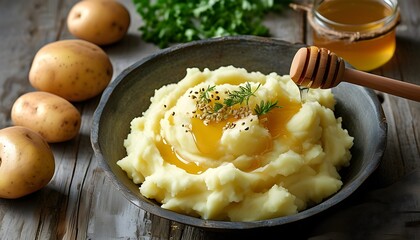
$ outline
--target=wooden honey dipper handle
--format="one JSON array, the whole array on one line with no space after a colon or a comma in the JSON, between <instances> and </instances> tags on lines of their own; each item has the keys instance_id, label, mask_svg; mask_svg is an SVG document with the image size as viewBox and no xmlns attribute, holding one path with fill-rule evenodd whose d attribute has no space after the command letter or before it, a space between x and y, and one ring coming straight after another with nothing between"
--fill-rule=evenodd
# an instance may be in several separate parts
<instances>
[{"instance_id":1,"label":"wooden honey dipper handle","mask_svg":"<svg viewBox=\"0 0 420 240\"><path fill-rule=\"evenodd\" d=\"M352 69L346 68L343 59L339 57L334 53L324 48L320 48L313 46L299 49L293 59L290 70L290 75L292 79L296 84L312 88L331 88L337 86L341 81L345 81L394 95L420 102L420 86L404 82L389 78L368 73Z\"/></svg>"}]
</instances>

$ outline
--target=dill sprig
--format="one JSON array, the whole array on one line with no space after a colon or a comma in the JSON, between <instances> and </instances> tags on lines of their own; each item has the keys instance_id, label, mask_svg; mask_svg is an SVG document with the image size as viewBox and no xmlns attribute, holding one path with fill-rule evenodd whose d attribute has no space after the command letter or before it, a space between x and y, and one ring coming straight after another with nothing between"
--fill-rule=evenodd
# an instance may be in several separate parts
<instances>
[{"instance_id":1,"label":"dill sprig","mask_svg":"<svg viewBox=\"0 0 420 240\"><path fill-rule=\"evenodd\" d=\"M253 113L251 112L249 105L249 99L253 96L255 96L255 92L260 88L261 84L259 83L257 87L253 90L250 83L246 81L246 85L240 85L238 90L228 91L226 92L227 96L223 101L221 99L215 85L201 88L199 91L192 93L191 90L190 95L193 99L198 98L197 102L197 109L201 113L196 113L195 117L198 117L207 121L219 121L223 119L227 119L228 117L243 118ZM274 108L279 108L276 102L261 100L260 104L256 104L253 111L257 116L259 116L266 114ZM237 104L242 106L236 107L232 107Z\"/></svg>"},{"instance_id":2,"label":"dill sprig","mask_svg":"<svg viewBox=\"0 0 420 240\"><path fill-rule=\"evenodd\" d=\"M279 108L281 107L276 104L278 103L277 101L275 102L268 101L266 102L262 100L260 103L261 104L257 104L254 109L254 112L259 116L266 114L270 111L275 108Z\"/></svg>"},{"instance_id":3,"label":"dill sprig","mask_svg":"<svg viewBox=\"0 0 420 240\"><path fill-rule=\"evenodd\" d=\"M259 88L261 84L258 84L257 88L253 91L252 90L251 84L248 82L246 82L245 86L239 86L239 90L231 91L233 92L228 92L228 96L229 97L224 100L224 104L229 107L234 105L237 104L242 104L244 101L247 106L251 96L255 96L254 94Z\"/></svg>"},{"instance_id":4,"label":"dill sprig","mask_svg":"<svg viewBox=\"0 0 420 240\"><path fill-rule=\"evenodd\" d=\"M215 85L211 86L210 85L206 88L208 89L201 89L199 97L200 101L200 102L209 103L210 101L210 92L214 91L216 86Z\"/></svg>"}]
</instances>

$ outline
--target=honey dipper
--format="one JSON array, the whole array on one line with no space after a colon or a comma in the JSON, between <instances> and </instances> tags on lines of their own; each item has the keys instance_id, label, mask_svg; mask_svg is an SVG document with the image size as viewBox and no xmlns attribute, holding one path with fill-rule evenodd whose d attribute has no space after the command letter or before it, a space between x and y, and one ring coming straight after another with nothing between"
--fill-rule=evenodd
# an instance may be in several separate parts
<instances>
[{"instance_id":1,"label":"honey dipper","mask_svg":"<svg viewBox=\"0 0 420 240\"><path fill-rule=\"evenodd\" d=\"M377 75L348 68L346 68L343 59L327 49L311 46L299 49L293 59L290 70L290 75L293 81L298 85L313 88L331 88L337 86L341 81L345 81L398 96L420 102L420 86Z\"/></svg>"}]
</instances>

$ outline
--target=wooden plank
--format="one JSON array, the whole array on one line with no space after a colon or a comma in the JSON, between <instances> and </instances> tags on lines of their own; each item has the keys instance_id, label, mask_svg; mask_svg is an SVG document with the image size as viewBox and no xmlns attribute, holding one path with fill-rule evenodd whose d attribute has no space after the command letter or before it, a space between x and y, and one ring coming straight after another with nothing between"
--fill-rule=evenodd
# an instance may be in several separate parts
<instances>
[{"instance_id":1,"label":"wooden plank","mask_svg":"<svg viewBox=\"0 0 420 240\"><path fill-rule=\"evenodd\" d=\"M0 4L1 27L2 41L0 41L1 56L0 69L1 74L0 79L0 127L11 126L10 115L10 110L13 103L17 97L26 92L33 90L28 81L27 75L30 67L33 56L40 47L47 42L56 40L61 28L63 12L60 10L63 6L63 1L34 1L28 2L16 1L12 4L8 1L1 1ZM55 238L56 231L58 224L59 214L60 198L61 194L55 190L53 186L50 185L38 192L18 200L1 200L0 233L0 238L5 239L51 239ZM60 161L57 162L60 167Z\"/></svg>"},{"instance_id":2,"label":"wooden plank","mask_svg":"<svg viewBox=\"0 0 420 240\"><path fill-rule=\"evenodd\" d=\"M383 94L385 99L383 106L388 124L388 139L386 152L382 162L375 176L377 176L376 182L381 182L382 187L397 181L407 174L414 170L419 168L420 162L414 159L420 159L420 143L419 139L420 131L419 127L420 121L420 107L419 103L386 94ZM420 84L420 79L417 77L418 73L418 66L420 66L420 58L418 51L420 44L418 40L418 30L416 31L418 23L420 17L418 13L420 6L418 2L399 1L402 14L400 23L397 29L397 50L395 55L385 66L378 70L374 71L374 73L416 84Z\"/></svg>"}]
</instances>

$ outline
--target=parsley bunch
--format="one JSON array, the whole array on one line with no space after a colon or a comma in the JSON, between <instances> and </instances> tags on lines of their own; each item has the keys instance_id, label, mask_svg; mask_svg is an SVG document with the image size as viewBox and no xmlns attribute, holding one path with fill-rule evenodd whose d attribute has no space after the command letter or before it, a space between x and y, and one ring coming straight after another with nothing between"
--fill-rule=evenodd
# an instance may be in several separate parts
<instances>
[{"instance_id":1,"label":"parsley bunch","mask_svg":"<svg viewBox=\"0 0 420 240\"><path fill-rule=\"evenodd\" d=\"M269 30L262 22L266 13L270 11L279 11L291 1L289 0L187 0L133 0L137 11L142 18L143 24L140 28L144 40L148 42L152 42L156 44L161 48L166 47L171 43L176 43L222 36L241 35L248 35L269 36Z\"/></svg>"}]
</instances>

